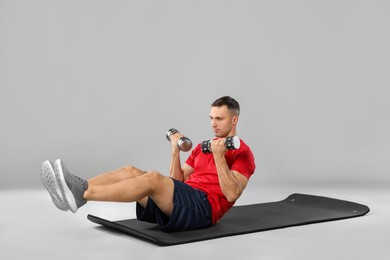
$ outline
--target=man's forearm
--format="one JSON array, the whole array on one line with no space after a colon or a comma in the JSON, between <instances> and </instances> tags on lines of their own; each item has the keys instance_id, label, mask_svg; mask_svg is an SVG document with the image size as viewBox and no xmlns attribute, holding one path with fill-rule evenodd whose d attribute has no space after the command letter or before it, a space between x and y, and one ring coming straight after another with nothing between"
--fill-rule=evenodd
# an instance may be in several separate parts
<instances>
[{"instance_id":1,"label":"man's forearm","mask_svg":"<svg viewBox=\"0 0 390 260\"><path fill-rule=\"evenodd\" d=\"M241 186L241 184L235 176L233 172L228 168L225 157L220 155L215 155L217 156L214 156L215 163L218 174L220 186L222 191L226 197L229 202L233 202L236 201L241 194L243 190Z\"/></svg>"},{"instance_id":2,"label":"man's forearm","mask_svg":"<svg viewBox=\"0 0 390 260\"><path fill-rule=\"evenodd\" d=\"M174 179L181 181L185 180L184 179L183 171L181 167L180 157L180 153L177 148L177 150L172 151L172 156L170 166L170 177L172 177Z\"/></svg>"}]
</instances>

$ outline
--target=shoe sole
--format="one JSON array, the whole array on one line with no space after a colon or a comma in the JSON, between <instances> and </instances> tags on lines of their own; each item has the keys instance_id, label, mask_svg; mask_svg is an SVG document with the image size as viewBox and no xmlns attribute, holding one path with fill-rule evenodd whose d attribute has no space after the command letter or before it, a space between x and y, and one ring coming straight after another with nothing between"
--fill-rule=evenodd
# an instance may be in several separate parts
<instances>
[{"instance_id":1,"label":"shoe sole","mask_svg":"<svg viewBox=\"0 0 390 260\"><path fill-rule=\"evenodd\" d=\"M67 185L65 179L64 172L62 167L62 163L60 159L57 159L54 164L54 172L55 172L60 189L61 189L64 200L68 203L70 211L74 212L75 214L78 209L75 198L73 194Z\"/></svg>"},{"instance_id":2,"label":"shoe sole","mask_svg":"<svg viewBox=\"0 0 390 260\"><path fill-rule=\"evenodd\" d=\"M45 161L42 165L40 178L41 176L41 181L49 193L50 196L53 202L57 208L63 211L67 211L68 209L67 205L65 203L62 199L60 193L61 195L61 191L59 187L54 174L54 170L51 163L49 161Z\"/></svg>"}]
</instances>

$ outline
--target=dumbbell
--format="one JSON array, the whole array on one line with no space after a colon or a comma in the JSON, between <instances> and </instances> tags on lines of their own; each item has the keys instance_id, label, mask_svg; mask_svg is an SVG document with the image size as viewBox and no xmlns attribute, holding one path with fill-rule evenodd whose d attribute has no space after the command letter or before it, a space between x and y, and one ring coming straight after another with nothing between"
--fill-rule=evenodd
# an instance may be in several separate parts
<instances>
[{"instance_id":1,"label":"dumbbell","mask_svg":"<svg viewBox=\"0 0 390 260\"><path fill-rule=\"evenodd\" d=\"M225 147L229 150L236 150L240 148L240 140L238 136L228 136L230 137L226 137L225 143ZM211 146L212 140L205 140L207 141L203 141L201 145L202 152L206 154L208 153L212 153L211 148Z\"/></svg>"},{"instance_id":2,"label":"dumbbell","mask_svg":"<svg viewBox=\"0 0 390 260\"><path fill-rule=\"evenodd\" d=\"M189 138L185 137L181 137L177 142L177 145L180 150L186 152L190 150L191 150L192 146L192 142ZM166 133L166 139L167 137L168 141L171 141L171 136L174 134L180 132L176 129L174 128L170 128Z\"/></svg>"}]
</instances>

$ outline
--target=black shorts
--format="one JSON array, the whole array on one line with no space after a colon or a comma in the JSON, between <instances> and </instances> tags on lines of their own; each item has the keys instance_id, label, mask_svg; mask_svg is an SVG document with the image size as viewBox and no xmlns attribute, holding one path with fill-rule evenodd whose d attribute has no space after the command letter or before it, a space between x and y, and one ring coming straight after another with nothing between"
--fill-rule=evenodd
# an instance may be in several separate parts
<instances>
[{"instance_id":1,"label":"black shorts","mask_svg":"<svg viewBox=\"0 0 390 260\"><path fill-rule=\"evenodd\" d=\"M149 197L146 208L142 207L138 202L136 207L137 219L139 220L158 224L163 231L170 232L197 229L209 227L212 223L211 207L205 193L199 190L193 188L183 182L172 179L174 181L173 210L170 217L164 214L157 206L154 201Z\"/></svg>"}]
</instances>

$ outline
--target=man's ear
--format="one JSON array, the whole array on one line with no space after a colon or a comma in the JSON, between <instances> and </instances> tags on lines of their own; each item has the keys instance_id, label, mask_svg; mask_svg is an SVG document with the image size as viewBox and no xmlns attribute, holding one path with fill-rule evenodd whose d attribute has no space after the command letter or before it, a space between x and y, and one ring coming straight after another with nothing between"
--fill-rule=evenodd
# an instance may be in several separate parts
<instances>
[{"instance_id":1,"label":"man's ear","mask_svg":"<svg viewBox=\"0 0 390 260\"><path fill-rule=\"evenodd\" d=\"M232 121L233 125L236 125L238 122L238 118L240 117L236 116L233 116L233 120Z\"/></svg>"}]
</instances>

